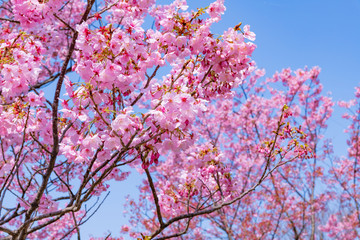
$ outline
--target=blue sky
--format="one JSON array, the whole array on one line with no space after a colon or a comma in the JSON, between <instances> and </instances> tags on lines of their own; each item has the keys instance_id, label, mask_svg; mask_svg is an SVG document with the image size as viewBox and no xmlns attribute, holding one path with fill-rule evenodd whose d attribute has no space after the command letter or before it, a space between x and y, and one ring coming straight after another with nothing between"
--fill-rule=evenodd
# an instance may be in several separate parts
<instances>
[{"instance_id":1,"label":"blue sky","mask_svg":"<svg viewBox=\"0 0 360 240\"><path fill-rule=\"evenodd\" d=\"M221 22L215 25L213 31L220 34L229 27L233 27L240 22L250 25L252 31L256 33L256 42L257 48L252 56L260 68L265 68L267 77L284 68L290 67L295 70L299 68L317 66L322 69L320 79L324 86L324 92L332 92L333 101L348 100L353 97L354 87L360 84L360 0L244 0L225 0L227 9ZM110 195L98 212L82 227L81 234L85 239L91 234L97 237L102 237L109 232L113 232L112 236L118 236L122 225L127 222L122 215L125 196L136 192L136 187L139 183L139 175L134 172L127 181L116 184L112 186ZM347 127L347 122L342 120L340 116L342 112L339 108L335 108L334 117L329 120L329 127L326 133L326 137L333 139L335 150L338 155L345 155L347 147L345 143L346 137L343 133L343 129ZM190 7L203 7L209 5L210 0L188 0ZM171 2L163 0L161 2Z\"/></svg>"}]
</instances>

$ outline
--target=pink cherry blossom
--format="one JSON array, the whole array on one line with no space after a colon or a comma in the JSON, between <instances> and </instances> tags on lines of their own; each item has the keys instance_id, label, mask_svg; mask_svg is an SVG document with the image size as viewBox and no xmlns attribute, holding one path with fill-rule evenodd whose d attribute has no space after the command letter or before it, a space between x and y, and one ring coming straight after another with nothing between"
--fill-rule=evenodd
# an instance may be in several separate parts
<instances>
[{"instance_id":1,"label":"pink cherry blossom","mask_svg":"<svg viewBox=\"0 0 360 240\"><path fill-rule=\"evenodd\" d=\"M80 238L81 227L94 214L114 181L126 181L136 171L145 179L139 187L139 193L128 198L125 207L130 218L129 224L119 227L120 238L103 236L108 239L167 239L171 238L192 239L354 239L359 238L359 170L360 87L356 87L354 100L340 101L338 105L348 110L343 117L349 124L346 133L348 137L348 156L340 158L334 155L331 142L323 137L335 105L331 96L324 93L319 78L320 68L286 69L265 77L265 69L259 69L253 59L255 35L249 25L230 27L222 33L215 32L214 24L220 20L226 9L224 0L215 0L207 6L192 10L186 0L176 0L160 4L154 0L61 1L53 0L15 0L2 2L0 9L0 197L0 238L23 239L67 239Z\"/></svg>"}]
</instances>

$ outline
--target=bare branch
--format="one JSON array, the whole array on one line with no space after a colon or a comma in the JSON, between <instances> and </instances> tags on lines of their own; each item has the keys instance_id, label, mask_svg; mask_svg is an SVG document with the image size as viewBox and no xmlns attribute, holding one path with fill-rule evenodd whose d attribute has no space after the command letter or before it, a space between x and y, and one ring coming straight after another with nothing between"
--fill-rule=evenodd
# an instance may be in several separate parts
<instances>
[{"instance_id":1,"label":"bare branch","mask_svg":"<svg viewBox=\"0 0 360 240\"><path fill-rule=\"evenodd\" d=\"M165 225L164 224L162 217L161 210L159 203L159 201L154 184L151 176L148 169L145 169L145 173L146 173L149 184L151 189L155 204L156 208L156 209L158 220L160 224L160 228Z\"/></svg>"},{"instance_id":2,"label":"bare branch","mask_svg":"<svg viewBox=\"0 0 360 240\"><path fill-rule=\"evenodd\" d=\"M12 22L13 23L20 24L20 22L18 21L6 18L4 18L0 17L0 20L5 21Z\"/></svg>"}]
</instances>

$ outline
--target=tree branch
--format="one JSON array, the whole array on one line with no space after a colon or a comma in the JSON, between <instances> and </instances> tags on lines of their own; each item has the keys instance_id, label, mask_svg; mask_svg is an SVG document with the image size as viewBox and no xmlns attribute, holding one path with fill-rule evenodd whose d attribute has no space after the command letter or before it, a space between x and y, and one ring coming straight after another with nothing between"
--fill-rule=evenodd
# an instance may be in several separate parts
<instances>
[{"instance_id":1,"label":"tree branch","mask_svg":"<svg viewBox=\"0 0 360 240\"><path fill-rule=\"evenodd\" d=\"M145 169L145 173L146 173L149 184L151 189L155 204L156 208L156 209L158 220L160 224L160 228L165 225L164 224L162 217L161 210L159 203L159 201L154 184L151 176L148 169Z\"/></svg>"}]
</instances>

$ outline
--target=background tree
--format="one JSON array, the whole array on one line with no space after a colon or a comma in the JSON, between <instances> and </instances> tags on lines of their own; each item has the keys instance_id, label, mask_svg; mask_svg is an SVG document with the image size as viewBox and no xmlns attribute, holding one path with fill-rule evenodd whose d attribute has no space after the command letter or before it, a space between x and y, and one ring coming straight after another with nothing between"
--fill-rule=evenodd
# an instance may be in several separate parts
<instances>
[{"instance_id":1,"label":"background tree","mask_svg":"<svg viewBox=\"0 0 360 240\"><path fill-rule=\"evenodd\" d=\"M323 179L327 148L321 148L320 138L333 105L330 99L321 95L321 86L318 80L319 69L285 70L264 82L259 80L264 74L250 58L255 48L255 36L248 25L239 24L216 36L211 30L213 24L220 20L225 8L222 0L215 1L205 8L190 11L184 0L177 0L167 5L155 5L155 0L107 1L58 1L15 0L3 1L0 10L1 34L0 43L0 228L1 236L16 239L70 239L74 234L81 239L80 228L97 210L101 203L95 200L107 193L111 180L124 181L129 175L124 166L134 167L146 175L146 181L142 187L139 201L129 201L129 206L135 217L132 221L134 228L123 227L123 231L136 238L151 239L188 238L204 239L209 237L234 239L243 238L313 238L327 231L332 238L345 231L348 238L356 236L356 230L351 230L342 219L357 205L356 184L357 164L354 160L353 174L348 178L355 183L346 187L335 164L327 178ZM341 211L332 215L326 224L320 217L329 213L328 199L336 199L340 188L349 194L340 202L349 208L348 212ZM335 179L342 186L329 194L317 189L318 184L330 184ZM153 19L153 25L145 28L144 21ZM356 137L351 138L350 146L357 146ZM348 157L356 159L356 150ZM45 87L53 82L54 88ZM353 226L359 223L354 217ZM276 90L282 84L283 91ZM94 203L90 208L86 203Z\"/></svg>"}]
</instances>

